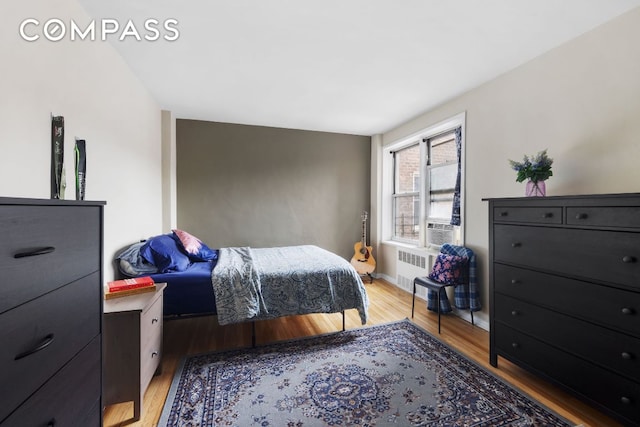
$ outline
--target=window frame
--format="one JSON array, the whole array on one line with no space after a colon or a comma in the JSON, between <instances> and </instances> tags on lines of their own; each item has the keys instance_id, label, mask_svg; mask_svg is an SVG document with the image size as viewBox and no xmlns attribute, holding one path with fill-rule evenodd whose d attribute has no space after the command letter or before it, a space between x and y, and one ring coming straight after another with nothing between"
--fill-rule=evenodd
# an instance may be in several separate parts
<instances>
[{"instance_id":1,"label":"window frame","mask_svg":"<svg viewBox=\"0 0 640 427\"><path fill-rule=\"evenodd\" d=\"M447 223L447 218L433 216L430 209L430 205L432 198L431 194L435 194L447 192L455 192L455 181L454 179L453 187L438 191L431 191L431 171L452 166L457 166L457 157L455 161L438 163L434 165L432 161L433 156L432 153L434 145L439 145L446 142L453 142L455 145L455 128L453 128L436 135L431 136L422 140L425 144L425 157L424 161L426 162L425 168L426 172L424 177L425 183L425 196L424 200L425 208L425 226L426 228L429 222L438 223ZM448 134L453 134L453 138L448 138L444 141L437 141ZM451 216L448 219L450 223ZM456 176L457 174L457 167L456 169Z\"/></svg>"},{"instance_id":2,"label":"window frame","mask_svg":"<svg viewBox=\"0 0 640 427\"><path fill-rule=\"evenodd\" d=\"M420 178L418 182L418 188L415 190L415 176L413 177L414 185L414 191L408 191L398 192L397 189L399 187L397 163L397 159L396 154L401 151L415 147L419 147L419 155L422 160L423 154L422 143L416 141L392 151L392 166L393 170L392 193L391 207L392 211L392 239L398 241L410 244L418 244L420 240L420 235L418 235L418 239L412 239L397 237L395 232L397 223L396 209L397 205L396 201L400 198L409 197L414 197L418 196L418 206L417 219L414 213L413 221L414 227L417 226L419 231L422 218L422 199L420 196L422 192L423 180L422 164L419 168L420 172Z\"/></svg>"},{"instance_id":3,"label":"window frame","mask_svg":"<svg viewBox=\"0 0 640 427\"><path fill-rule=\"evenodd\" d=\"M382 162L388 165L383 167L390 172L391 178L383 181L383 190L387 185L387 197L383 197L383 210L385 218L383 228L388 241L436 250L439 250L440 246L427 244L427 232L428 223L443 223L441 218L428 218L428 208L430 197L428 175L430 169L429 160L427 156L427 140L432 139L460 127L461 131L461 192L460 196L461 208L461 226L454 226L454 238L455 244L464 245L465 212L464 208L465 200L465 172L466 148L465 133L466 111L448 119L387 145L384 150L386 154ZM395 153L401 150L419 144L420 150L420 187L418 192L420 209L419 230L419 236L417 240L396 237L395 223L396 219L395 206L395 199L408 193L399 195L395 193L397 179L396 174ZM443 164L432 167L441 167L447 164Z\"/></svg>"}]
</instances>

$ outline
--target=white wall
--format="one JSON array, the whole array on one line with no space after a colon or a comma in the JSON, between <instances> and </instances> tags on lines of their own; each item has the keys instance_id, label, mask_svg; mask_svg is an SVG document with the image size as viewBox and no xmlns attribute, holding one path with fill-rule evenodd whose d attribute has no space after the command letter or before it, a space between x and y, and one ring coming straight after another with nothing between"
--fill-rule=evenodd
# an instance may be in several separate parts
<instances>
[{"instance_id":1,"label":"white wall","mask_svg":"<svg viewBox=\"0 0 640 427\"><path fill-rule=\"evenodd\" d=\"M515 172L510 169L507 159L521 160L523 154L534 154L545 148L554 160L553 177L546 182L548 195L640 192L640 47L640 8L637 8L491 81L409 121L383 135L383 146L466 110L466 244L480 256L484 307L479 316L481 321L488 321L488 206L481 198L524 196L524 184L515 183ZM395 248L384 243L380 249L378 266L383 268L379 273L395 278Z\"/></svg>"},{"instance_id":2,"label":"white wall","mask_svg":"<svg viewBox=\"0 0 640 427\"><path fill-rule=\"evenodd\" d=\"M50 198L50 161L51 157L50 114L61 115L65 118L65 137L66 199L75 199L73 149L76 136L87 141L87 175L86 200L105 200L105 281L113 277L112 259L115 251L135 240L162 232L161 143L161 113L158 105L108 42L84 40L52 42L42 37L33 43L25 41L19 36L18 27L25 18L35 18L43 22L51 18L87 23L90 19L75 0L26 0L17 2L4 2L0 8L3 20L0 29L0 145L2 156L0 171L0 196L39 198Z\"/></svg>"},{"instance_id":3,"label":"white wall","mask_svg":"<svg viewBox=\"0 0 640 427\"><path fill-rule=\"evenodd\" d=\"M177 195L176 154L176 120L171 111L162 110L162 129L162 192L163 210L162 227L164 232L177 228Z\"/></svg>"}]
</instances>

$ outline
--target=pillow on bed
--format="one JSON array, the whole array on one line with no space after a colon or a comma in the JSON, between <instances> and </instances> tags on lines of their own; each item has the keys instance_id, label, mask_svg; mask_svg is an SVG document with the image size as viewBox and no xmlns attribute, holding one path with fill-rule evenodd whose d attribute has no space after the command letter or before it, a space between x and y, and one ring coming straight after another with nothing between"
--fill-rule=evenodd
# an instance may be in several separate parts
<instances>
[{"instance_id":1,"label":"pillow on bed","mask_svg":"<svg viewBox=\"0 0 640 427\"><path fill-rule=\"evenodd\" d=\"M209 261L217 259L217 252L211 249L199 239L185 231L178 229L173 230L173 237L178 244L187 254L192 261Z\"/></svg>"},{"instance_id":2,"label":"pillow on bed","mask_svg":"<svg viewBox=\"0 0 640 427\"><path fill-rule=\"evenodd\" d=\"M459 256L440 253L435 261L431 272L428 277L438 282L453 285L462 284L466 283L466 275L468 258Z\"/></svg>"},{"instance_id":3,"label":"pillow on bed","mask_svg":"<svg viewBox=\"0 0 640 427\"><path fill-rule=\"evenodd\" d=\"M115 257L120 273L127 277L134 277L158 273L158 268L153 264L148 262L145 258L141 256L140 251L145 242L137 242L122 251Z\"/></svg>"},{"instance_id":4,"label":"pillow on bed","mask_svg":"<svg viewBox=\"0 0 640 427\"><path fill-rule=\"evenodd\" d=\"M155 265L160 273L177 272L186 270L190 264L190 260L188 256L182 252L171 235L166 234L149 238L140 250L140 255L149 262Z\"/></svg>"}]
</instances>

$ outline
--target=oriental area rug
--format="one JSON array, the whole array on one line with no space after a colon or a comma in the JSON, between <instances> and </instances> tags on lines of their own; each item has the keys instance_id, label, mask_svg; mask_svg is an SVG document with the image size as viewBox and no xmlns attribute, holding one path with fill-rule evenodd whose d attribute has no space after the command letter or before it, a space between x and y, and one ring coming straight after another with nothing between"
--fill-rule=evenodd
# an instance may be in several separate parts
<instances>
[{"instance_id":1,"label":"oriental area rug","mask_svg":"<svg viewBox=\"0 0 640 427\"><path fill-rule=\"evenodd\" d=\"M256 347L186 357L176 372L160 421L160 426L230 426L295 427L320 426L570 426L568 422L553 413L406 319L398 322Z\"/></svg>"}]
</instances>

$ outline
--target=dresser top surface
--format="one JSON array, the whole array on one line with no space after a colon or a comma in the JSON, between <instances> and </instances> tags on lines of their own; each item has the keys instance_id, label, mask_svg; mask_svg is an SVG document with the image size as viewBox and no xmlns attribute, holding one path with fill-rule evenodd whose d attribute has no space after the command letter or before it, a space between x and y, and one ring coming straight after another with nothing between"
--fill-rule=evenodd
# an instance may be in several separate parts
<instances>
[{"instance_id":1,"label":"dresser top surface","mask_svg":"<svg viewBox=\"0 0 640 427\"><path fill-rule=\"evenodd\" d=\"M577 204L590 205L610 205L614 203L617 205L625 205L629 206L640 205L640 193L617 193L615 194L596 194L574 195L564 195L540 197L514 197L492 198L484 198L481 200L496 203L520 204L524 203L532 205L566 204L579 205Z\"/></svg>"},{"instance_id":2,"label":"dresser top surface","mask_svg":"<svg viewBox=\"0 0 640 427\"><path fill-rule=\"evenodd\" d=\"M101 206L106 205L106 201L89 201L50 199L22 198L16 197L0 197L0 205L26 205L49 206Z\"/></svg>"}]
</instances>

